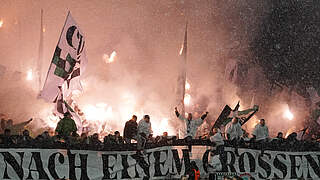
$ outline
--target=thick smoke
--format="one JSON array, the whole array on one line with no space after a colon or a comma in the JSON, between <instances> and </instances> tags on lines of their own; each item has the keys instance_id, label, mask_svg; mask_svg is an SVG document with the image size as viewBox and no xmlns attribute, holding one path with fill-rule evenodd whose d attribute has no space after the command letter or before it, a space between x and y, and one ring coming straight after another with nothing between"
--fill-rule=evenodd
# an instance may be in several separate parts
<instances>
[{"instance_id":1,"label":"thick smoke","mask_svg":"<svg viewBox=\"0 0 320 180\"><path fill-rule=\"evenodd\" d=\"M0 64L6 66L11 72L18 71L23 73L20 81L12 81L8 74L1 79L0 106L0 111L13 118L15 122L26 120L30 117L38 117L38 121L31 124L34 128L47 125L45 122L54 106L37 99L38 90L34 88L34 81L26 81L25 77L28 70L34 68L38 55L40 20L40 9L44 9L44 23L45 29L44 40L43 79L51 59L68 10L70 10L73 16L86 36L87 54L89 62L87 69L83 77L84 87L84 93L75 99L84 113L89 106L99 106L102 102L105 109L112 108L112 118L102 117L103 121L112 131L117 130L121 131L126 120L134 113L138 113L140 119L143 114L150 114L152 122L157 125L161 124L168 127L176 122L173 111L179 63L179 50L183 42L185 22L188 22L187 78L191 85L192 105L201 105L200 110L211 112L209 121L213 122L218 116L225 104L229 104L232 108L239 99L244 107L249 107L253 94L247 94L248 100L240 99L238 87L229 83L226 79L224 69L231 58L246 64L252 63L248 46L256 34L257 27L269 9L266 3L241 1L125 1L83 1L54 1L42 2L7 1L1 2L0 13L0 19L4 20L3 28L0 28ZM115 62L107 64L103 59L104 54L110 55L115 50L117 54ZM265 115L273 111L262 111L258 117L268 117L267 121L275 117ZM169 119L168 125L161 121L165 118ZM175 132L175 128L161 130ZM270 123L270 129L278 125ZM284 131L290 127L283 127ZM194 110L189 107L189 111Z\"/></svg>"}]
</instances>

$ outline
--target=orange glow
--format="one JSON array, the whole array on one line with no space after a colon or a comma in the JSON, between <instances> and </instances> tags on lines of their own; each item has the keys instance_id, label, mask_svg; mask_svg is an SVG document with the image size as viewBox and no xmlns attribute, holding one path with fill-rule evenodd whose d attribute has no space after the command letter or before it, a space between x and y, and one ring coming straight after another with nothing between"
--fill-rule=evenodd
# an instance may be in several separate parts
<instances>
[{"instance_id":1,"label":"orange glow","mask_svg":"<svg viewBox=\"0 0 320 180\"><path fill-rule=\"evenodd\" d=\"M289 129L288 130L285 135L285 138L289 137L287 136L294 132L295 128L296 127L292 127Z\"/></svg>"},{"instance_id":2,"label":"orange glow","mask_svg":"<svg viewBox=\"0 0 320 180\"><path fill-rule=\"evenodd\" d=\"M284 111L283 117L289 120L293 120L294 116L290 110L288 106L286 106L286 109Z\"/></svg>"},{"instance_id":3,"label":"orange glow","mask_svg":"<svg viewBox=\"0 0 320 180\"><path fill-rule=\"evenodd\" d=\"M152 124L152 128L155 135L162 135L162 133L166 131L168 132L168 118L162 118L159 123L158 121L156 122L153 121Z\"/></svg>"},{"instance_id":4,"label":"orange glow","mask_svg":"<svg viewBox=\"0 0 320 180\"><path fill-rule=\"evenodd\" d=\"M187 80L186 79L185 88L186 90L190 90L191 86Z\"/></svg>"},{"instance_id":5,"label":"orange glow","mask_svg":"<svg viewBox=\"0 0 320 180\"><path fill-rule=\"evenodd\" d=\"M185 94L184 101L185 106L186 105L190 105L191 101L191 95L189 94Z\"/></svg>"},{"instance_id":6,"label":"orange glow","mask_svg":"<svg viewBox=\"0 0 320 180\"><path fill-rule=\"evenodd\" d=\"M110 56L107 54L103 54L103 58L102 56L103 59L107 64L110 63L114 62L116 58L117 54L114 50L110 55Z\"/></svg>"},{"instance_id":7,"label":"orange glow","mask_svg":"<svg viewBox=\"0 0 320 180\"><path fill-rule=\"evenodd\" d=\"M84 106L83 111L85 115L86 119L91 126L94 127L95 132L101 133L102 132L106 132L106 130L109 134L109 130L108 129L107 131L105 126L102 126L107 123L107 121L113 117L113 111L111 106L109 106L105 103L99 103L95 105L88 105Z\"/></svg>"},{"instance_id":8,"label":"orange glow","mask_svg":"<svg viewBox=\"0 0 320 180\"><path fill-rule=\"evenodd\" d=\"M4 24L3 20L0 20L0 28L3 27L3 22Z\"/></svg>"},{"instance_id":9,"label":"orange glow","mask_svg":"<svg viewBox=\"0 0 320 180\"><path fill-rule=\"evenodd\" d=\"M33 73L32 69L31 69L27 71L27 75L26 80L30 81L33 80Z\"/></svg>"},{"instance_id":10,"label":"orange glow","mask_svg":"<svg viewBox=\"0 0 320 180\"><path fill-rule=\"evenodd\" d=\"M183 49L184 48L183 44L182 44L179 54L180 55L182 55Z\"/></svg>"}]
</instances>

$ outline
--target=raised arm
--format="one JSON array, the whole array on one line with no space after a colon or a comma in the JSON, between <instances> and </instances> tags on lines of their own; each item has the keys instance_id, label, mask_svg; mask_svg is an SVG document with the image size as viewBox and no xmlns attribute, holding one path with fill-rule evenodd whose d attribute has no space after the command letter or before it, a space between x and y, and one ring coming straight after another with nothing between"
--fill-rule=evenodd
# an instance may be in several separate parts
<instances>
[{"instance_id":1,"label":"raised arm","mask_svg":"<svg viewBox=\"0 0 320 180\"><path fill-rule=\"evenodd\" d=\"M199 126L203 123L205 118L207 117L208 113L207 111L206 113L202 115L199 119L193 120L196 121L196 125Z\"/></svg>"}]
</instances>

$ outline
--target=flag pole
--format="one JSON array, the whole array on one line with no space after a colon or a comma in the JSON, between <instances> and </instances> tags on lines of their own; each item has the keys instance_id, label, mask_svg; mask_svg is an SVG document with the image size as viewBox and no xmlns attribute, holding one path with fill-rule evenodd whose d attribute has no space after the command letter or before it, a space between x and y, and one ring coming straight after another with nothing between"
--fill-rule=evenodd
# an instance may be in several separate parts
<instances>
[{"instance_id":1,"label":"flag pole","mask_svg":"<svg viewBox=\"0 0 320 180\"><path fill-rule=\"evenodd\" d=\"M183 85L182 89L183 91L182 102L182 115L185 116L185 103L184 105L185 92L186 78L187 74L186 70L187 72L187 35L188 21L186 22L185 31L184 40L182 52L181 54L183 63L183 82L182 87Z\"/></svg>"},{"instance_id":2,"label":"flag pole","mask_svg":"<svg viewBox=\"0 0 320 180\"><path fill-rule=\"evenodd\" d=\"M43 26L43 9L41 9L41 16L40 31L40 35L39 50L38 55L37 70L38 86L38 91L42 90L41 89L41 79L42 69L43 53L43 35L44 31Z\"/></svg>"}]
</instances>

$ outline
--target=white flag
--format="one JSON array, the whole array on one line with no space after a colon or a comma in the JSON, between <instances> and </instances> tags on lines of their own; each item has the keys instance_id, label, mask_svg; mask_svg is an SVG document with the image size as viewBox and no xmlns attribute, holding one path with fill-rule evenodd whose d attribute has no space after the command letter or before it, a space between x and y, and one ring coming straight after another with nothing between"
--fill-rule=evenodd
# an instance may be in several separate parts
<instances>
[{"instance_id":1,"label":"white flag","mask_svg":"<svg viewBox=\"0 0 320 180\"><path fill-rule=\"evenodd\" d=\"M85 54L85 39L83 34L79 27L69 12L60 37L53 56L51 64L48 71L44 86L40 94L40 97L52 103L58 96L60 91L58 86L63 86L64 83L67 83L67 89L72 90L78 89L78 90L82 91L80 81L75 79L79 79L82 72L83 66L82 64L86 64L87 60Z\"/></svg>"}]
</instances>

